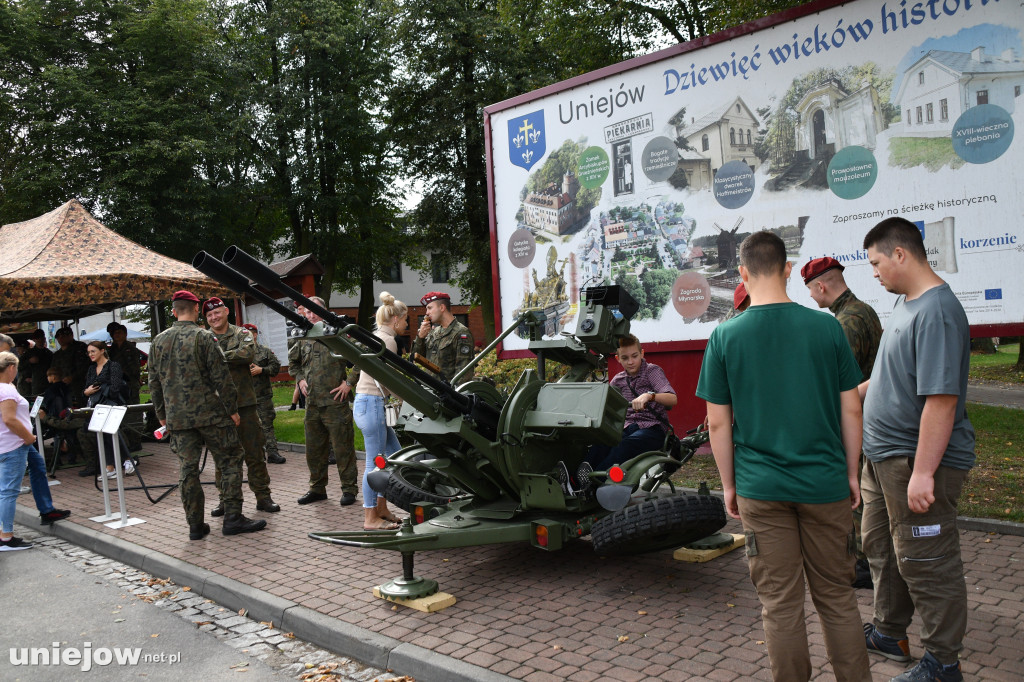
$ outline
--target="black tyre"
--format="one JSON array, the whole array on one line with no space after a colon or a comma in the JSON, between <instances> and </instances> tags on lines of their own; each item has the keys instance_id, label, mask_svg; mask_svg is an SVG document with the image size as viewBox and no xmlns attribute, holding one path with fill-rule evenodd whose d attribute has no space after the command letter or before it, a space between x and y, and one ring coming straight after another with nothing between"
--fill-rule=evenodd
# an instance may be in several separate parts
<instances>
[{"instance_id":1,"label":"black tyre","mask_svg":"<svg viewBox=\"0 0 1024 682\"><path fill-rule=\"evenodd\" d=\"M726 516L722 500L714 496L683 494L647 500L637 505L632 505L601 519L592 526L591 534L594 550L601 554L636 554L678 547L719 531L726 524Z\"/></svg>"},{"instance_id":2,"label":"black tyre","mask_svg":"<svg viewBox=\"0 0 1024 682\"><path fill-rule=\"evenodd\" d=\"M386 489L385 496L388 502L410 513L414 502L422 501L438 504L445 504L453 498L463 494L462 490L448 484L448 481L438 474L408 467L398 467L392 471Z\"/></svg>"}]
</instances>

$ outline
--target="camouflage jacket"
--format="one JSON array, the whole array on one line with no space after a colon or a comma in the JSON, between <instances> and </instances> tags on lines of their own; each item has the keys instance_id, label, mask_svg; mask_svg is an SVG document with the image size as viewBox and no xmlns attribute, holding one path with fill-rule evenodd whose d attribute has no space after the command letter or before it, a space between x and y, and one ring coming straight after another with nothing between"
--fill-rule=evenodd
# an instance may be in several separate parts
<instances>
[{"instance_id":1,"label":"camouflage jacket","mask_svg":"<svg viewBox=\"0 0 1024 682\"><path fill-rule=\"evenodd\" d=\"M149 370L149 384L155 411L159 419L164 420L171 431L206 426L233 426L229 416L238 412L237 392L222 351L213 334L200 328L195 322L176 321L174 325L154 338L150 351Z\"/></svg>"},{"instance_id":2,"label":"camouflage jacket","mask_svg":"<svg viewBox=\"0 0 1024 682\"><path fill-rule=\"evenodd\" d=\"M414 342L412 349L414 353L418 353L425 356L427 360L439 366L444 377L448 381L474 357L474 342L473 337L469 330L457 320L453 320L451 324L446 328L439 325L433 327L425 339L417 337ZM472 377L472 372L461 379L466 380Z\"/></svg>"},{"instance_id":3,"label":"camouflage jacket","mask_svg":"<svg viewBox=\"0 0 1024 682\"><path fill-rule=\"evenodd\" d=\"M54 352L51 366L60 370L63 376L70 379L69 389L72 403L80 407L86 403L83 393L85 386L85 376L87 369L91 363L88 356L86 343L74 339L66 348L61 348Z\"/></svg>"},{"instance_id":4,"label":"camouflage jacket","mask_svg":"<svg viewBox=\"0 0 1024 682\"><path fill-rule=\"evenodd\" d=\"M255 405L257 401L250 371L250 366L256 358L256 345L250 331L244 328L229 324L226 331L219 334L214 331L214 335L223 351L238 394L238 407L242 408Z\"/></svg>"},{"instance_id":5,"label":"camouflage jacket","mask_svg":"<svg viewBox=\"0 0 1024 682\"><path fill-rule=\"evenodd\" d=\"M334 400L330 392L349 378L344 359L334 358L327 346L315 340L307 339L299 339L290 347L288 357L289 361L288 372L298 380L305 380L307 384L307 403L316 406L326 406L340 401ZM353 385L356 381L354 375L349 382Z\"/></svg>"},{"instance_id":6,"label":"camouflage jacket","mask_svg":"<svg viewBox=\"0 0 1024 682\"><path fill-rule=\"evenodd\" d=\"M126 340L121 347L111 344L108 349L109 359L118 362L122 368L124 378L130 387L138 388L141 383L141 355L135 343Z\"/></svg>"},{"instance_id":7,"label":"camouflage jacket","mask_svg":"<svg viewBox=\"0 0 1024 682\"><path fill-rule=\"evenodd\" d=\"M829 307L841 325L858 364L862 372L862 382L870 377L882 333L882 327L875 311L868 305L857 298L848 288L844 293L837 297Z\"/></svg>"},{"instance_id":8,"label":"camouflage jacket","mask_svg":"<svg viewBox=\"0 0 1024 682\"><path fill-rule=\"evenodd\" d=\"M262 373L251 377L254 390L258 397L272 395L273 391L271 385L272 378L280 372L281 365L278 359L272 350L267 346L257 343L255 347L256 353L254 363L263 369Z\"/></svg>"}]
</instances>

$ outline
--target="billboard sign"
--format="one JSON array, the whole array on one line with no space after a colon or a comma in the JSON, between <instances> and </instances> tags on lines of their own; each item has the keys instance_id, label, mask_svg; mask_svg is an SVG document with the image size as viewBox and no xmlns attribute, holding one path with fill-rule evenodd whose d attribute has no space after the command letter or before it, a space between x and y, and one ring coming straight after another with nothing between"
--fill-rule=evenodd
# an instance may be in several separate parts
<instances>
[{"instance_id":1,"label":"billboard sign","mask_svg":"<svg viewBox=\"0 0 1024 682\"><path fill-rule=\"evenodd\" d=\"M830 255L844 264L848 285L886 320L896 299L875 282L862 244L865 233L884 217L903 216L921 228L932 265L961 299L973 326L1024 322L1024 264L1024 143L1016 137L1024 120L1024 13L1016 0L943 0L901 3L888 0L858 0L846 4L818 5L762 22L762 30L678 46L487 108L492 234L501 328L526 307L546 310L548 337L573 330L580 288L599 283L619 283L641 303L632 329L645 342L701 341L732 312L739 246L751 232L768 229L782 236L796 271L811 258ZM792 278L788 291L795 301L816 308L799 277ZM523 334L506 339L505 350L526 349Z\"/></svg>"}]
</instances>

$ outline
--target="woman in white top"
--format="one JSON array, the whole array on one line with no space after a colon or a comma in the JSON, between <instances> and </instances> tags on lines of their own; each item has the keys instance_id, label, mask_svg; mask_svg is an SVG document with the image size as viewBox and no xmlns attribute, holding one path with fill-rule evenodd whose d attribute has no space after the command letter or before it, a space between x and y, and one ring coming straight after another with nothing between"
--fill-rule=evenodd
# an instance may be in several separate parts
<instances>
[{"instance_id":1,"label":"woman in white top","mask_svg":"<svg viewBox=\"0 0 1024 682\"><path fill-rule=\"evenodd\" d=\"M31 544L13 535L13 525L17 500L27 464L31 463L30 478L34 498L44 524L65 518L71 514L68 510L54 509L46 478L44 461L34 446L36 441L31 429L28 401L16 390L14 383L18 373L19 358L11 352L0 352L0 458L0 551L12 551L30 548Z\"/></svg>"},{"instance_id":2,"label":"woman in white top","mask_svg":"<svg viewBox=\"0 0 1024 682\"><path fill-rule=\"evenodd\" d=\"M393 429L386 425L384 405L386 398L392 394L363 370L355 388L356 395L353 410L354 422L363 435L366 462L362 485L364 505L364 530L390 529L398 529L400 519L388 510L386 500L369 487L366 476L375 469L374 459L379 453L388 456L399 450L400 445ZM376 313L376 336L382 340L388 350L397 353L396 336L405 332L408 327L408 307L387 292L380 292L381 304Z\"/></svg>"}]
</instances>

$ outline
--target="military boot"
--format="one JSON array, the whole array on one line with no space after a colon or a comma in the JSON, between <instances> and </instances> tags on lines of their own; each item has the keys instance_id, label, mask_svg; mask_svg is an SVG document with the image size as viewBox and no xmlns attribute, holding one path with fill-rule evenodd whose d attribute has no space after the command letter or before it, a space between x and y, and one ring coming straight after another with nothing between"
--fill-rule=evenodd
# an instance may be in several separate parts
<instances>
[{"instance_id":1,"label":"military boot","mask_svg":"<svg viewBox=\"0 0 1024 682\"><path fill-rule=\"evenodd\" d=\"M224 509L223 502L222 502L210 512L210 516L215 517L220 517L224 515Z\"/></svg>"},{"instance_id":2,"label":"military boot","mask_svg":"<svg viewBox=\"0 0 1024 682\"><path fill-rule=\"evenodd\" d=\"M189 536L190 540L201 540L211 531L209 524L201 522L197 524L190 524L190 534Z\"/></svg>"},{"instance_id":3,"label":"military boot","mask_svg":"<svg viewBox=\"0 0 1024 682\"><path fill-rule=\"evenodd\" d=\"M223 535L233 535L243 533L248 533L260 531L266 527L266 521L249 519L238 513L225 515L222 530Z\"/></svg>"}]
</instances>

